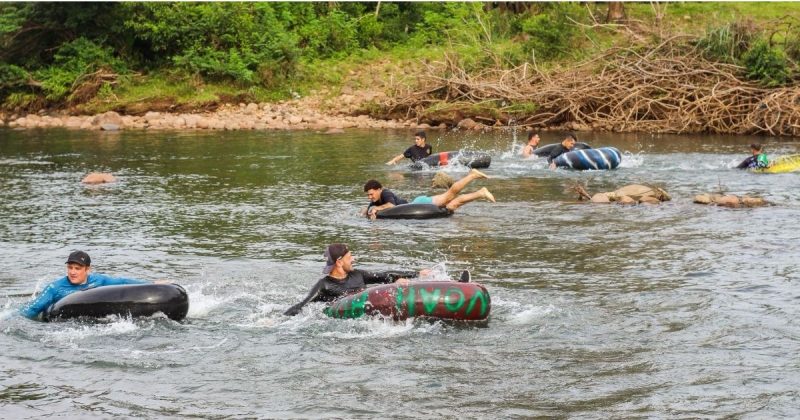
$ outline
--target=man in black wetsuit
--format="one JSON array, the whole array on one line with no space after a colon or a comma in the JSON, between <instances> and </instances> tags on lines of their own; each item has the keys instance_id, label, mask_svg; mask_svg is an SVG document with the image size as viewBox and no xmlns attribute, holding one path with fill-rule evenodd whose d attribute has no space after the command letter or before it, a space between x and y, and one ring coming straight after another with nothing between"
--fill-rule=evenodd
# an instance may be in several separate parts
<instances>
[{"instance_id":1,"label":"man in black wetsuit","mask_svg":"<svg viewBox=\"0 0 800 420\"><path fill-rule=\"evenodd\" d=\"M396 156L386 163L388 165L393 165L404 158L408 158L415 162L431 155L432 153L432 146L426 144L426 134L424 131L420 131L415 134L415 144L407 149L404 153Z\"/></svg>"},{"instance_id":2,"label":"man in black wetsuit","mask_svg":"<svg viewBox=\"0 0 800 420\"><path fill-rule=\"evenodd\" d=\"M354 259L346 244L335 243L328 246L325 253L326 266L322 272L327 275L319 280L304 299L284 312L284 315L293 316L300 312L303 306L312 301L331 301L343 295L353 293L365 289L367 284L388 283L396 282L401 285L408 285L408 279L426 274L426 269L419 273L411 271L405 272L401 271L371 272L352 268Z\"/></svg>"},{"instance_id":3,"label":"man in black wetsuit","mask_svg":"<svg viewBox=\"0 0 800 420\"><path fill-rule=\"evenodd\" d=\"M574 149L577 139L575 135L570 132L561 143L559 146L555 147L547 157L547 160L550 165L549 166L550 169L555 169L556 167L554 161L557 157Z\"/></svg>"},{"instance_id":4,"label":"man in black wetsuit","mask_svg":"<svg viewBox=\"0 0 800 420\"><path fill-rule=\"evenodd\" d=\"M737 166L738 169L760 169L769 167L769 162L767 156L763 151L762 145L758 143L754 143L750 145L751 152L751 156L746 159Z\"/></svg>"}]
</instances>

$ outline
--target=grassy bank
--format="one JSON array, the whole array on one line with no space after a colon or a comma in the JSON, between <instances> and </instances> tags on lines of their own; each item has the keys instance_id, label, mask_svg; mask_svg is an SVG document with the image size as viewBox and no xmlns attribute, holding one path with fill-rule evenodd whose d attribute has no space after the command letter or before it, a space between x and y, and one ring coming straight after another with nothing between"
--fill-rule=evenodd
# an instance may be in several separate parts
<instances>
[{"instance_id":1,"label":"grassy bank","mask_svg":"<svg viewBox=\"0 0 800 420\"><path fill-rule=\"evenodd\" d=\"M477 4L385 4L381 10L374 4L322 5L145 5L132 3L117 7L101 5L105 12L112 11L126 24L96 29L96 38L89 38L78 52L63 51L34 65L17 62L5 55L0 65L0 98L6 112L29 112L44 109L61 109L73 113L98 113L110 110L138 116L148 111L207 111L225 103L270 102L309 96L324 98L333 110L339 94L368 90L385 92L390 98L402 97L420 87L420 78L432 76L436 61L458 60L458 71L477 80L490 71L500 74L522 66L547 78L588 60L619 60L607 51L622 48L646 50L678 34L690 34L708 53L706 58L742 67L742 79L773 88L795 85L800 44L793 28L800 22L800 3L624 3L625 17L617 22L606 21L607 4L593 3L528 4L526 10L509 10ZM537 112L543 104L528 100L485 100L465 101L434 95L416 105L416 114L451 123L467 115L498 121ZM394 112L383 103L366 103L360 112L389 117ZM281 30L281 43L257 34L267 25ZM178 7L198 15L198 22L185 22L172 15ZM122 44L124 55L115 55L99 41ZM6 29L5 45L21 37ZM748 56L760 43L767 45L754 57ZM136 33L133 40L118 36L132 30ZM64 13L78 13L62 4ZM219 48L211 50L203 43L207 41ZM7 23L10 8L2 9ZM253 51L269 43L262 52ZM71 66L80 70L64 71Z\"/></svg>"}]
</instances>

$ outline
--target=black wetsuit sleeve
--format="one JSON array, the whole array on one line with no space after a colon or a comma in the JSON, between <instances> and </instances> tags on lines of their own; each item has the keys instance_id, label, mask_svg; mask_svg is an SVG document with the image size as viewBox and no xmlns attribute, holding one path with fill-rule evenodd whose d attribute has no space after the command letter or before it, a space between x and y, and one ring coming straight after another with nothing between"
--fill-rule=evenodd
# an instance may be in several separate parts
<instances>
[{"instance_id":1,"label":"black wetsuit sleeve","mask_svg":"<svg viewBox=\"0 0 800 420\"><path fill-rule=\"evenodd\" d=\"M756 156L750 156L740 163L737 167L737 169L748 169L756 158Z\"/></svg>"},{"instance_id":2,"label":"black wetsuit sleeve","mask_svg":"<svg viewBox=\"0 0 800 420\"><path fill-rule=\"evenodd\" d=\"M372 272L363 271L363 276L365 284L388 283L392 283L401 278L414 278L418 276L418 272L414 271L400 271L395 270L391 271Z\"/></svg>"},{"instance_id":3,"label":"black wetsuit sleeve","mask_svg":"<svg viewBox=\"0 0 800 420\"><path fill-rule=\"evenodd\" d=\"M562 145L558 145L560 146L554 148L550 153L547 158L547 162L550 163L557 157L564 153L565 149L566 148Z\"/></svg>"},{"instance_id":4,"label":"black wetsuit sleeve","mask_svg":"<svg viewBox=\"0 0 800 420\"><path fill-rule=\"evenodd\" d=\"M324 287L325 279L323 278L318 281L312 288L306 297L299 303L291 307L284 312L284 315L293 316L300 312L303 306L312 301L316 300L320 295Z\"/></svg>"}]
</instances>

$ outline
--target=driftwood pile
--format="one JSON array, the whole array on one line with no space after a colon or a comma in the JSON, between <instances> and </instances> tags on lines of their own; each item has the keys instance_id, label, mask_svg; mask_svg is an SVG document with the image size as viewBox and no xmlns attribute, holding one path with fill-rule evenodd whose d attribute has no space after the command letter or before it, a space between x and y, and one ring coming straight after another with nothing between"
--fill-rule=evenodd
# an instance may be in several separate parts
<instances>
[{"instance_id":1,"label":"driftwood pile","mask_svg":"<svg viewBox=\"0 0 800 420\"><path fill-rule=\"evenodd\" d=\"M528 63L511 69L491 68L472 73L465 70L458 57L447 55L443 61L428 63L416 86L398 82L382 107L387 115L415 117L421 122L458 124L461 119L471 117L491 125L509 125L512 118L514 124L538 127L564 128L575 130L634 131L657 133L696 133L700 132L800 136L800 88L765 88L744 79L743 67L707 60L691 45L692 37L675 36L648 50L640 48L616 48L574 66L545 73ZM480 108L492 109L495 114L477 115Z\"/></svg>"}]
</instances>

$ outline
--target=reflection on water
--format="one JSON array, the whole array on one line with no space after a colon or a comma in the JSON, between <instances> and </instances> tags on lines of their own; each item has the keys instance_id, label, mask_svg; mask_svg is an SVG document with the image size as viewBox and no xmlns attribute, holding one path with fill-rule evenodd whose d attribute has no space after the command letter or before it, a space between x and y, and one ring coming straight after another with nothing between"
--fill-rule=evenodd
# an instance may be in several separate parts
<instances>
[{"instance_id":1,"label":"reflection on water","mask_svg":"<svg viewBox=\"0 0 800 420\"><path fill-rule=\"evenodd\" d=\"M522 160L514 155L524 139L524 132L481 134L429 132L435 150L480 149L492 152L491 180L474 182L467 191L487 186L499 202L473 202L452 217L433 221L368 221L357 214L366 201L362 183L373 177L405 198L430 193L434 170L412 171L382 164L411 144L412 132L354 131L336 135L272 132L93 132L0 130L0 268L0 283L8 295L29 294L63 274L62 260L72 248L88 250L99 272L151 279L168 278L186 286L191 302L188 322L180 324L164 319L118 319L96 324L43 324L16 318L0 321L0 406L5 416L16 418L58 414L74 417L253 416L257 417L536 416L720 416L797 417L798 381L798 242L793 223L800 215L798 174L756 175L731 169L748 154L749 142L764 142L770 155L800 153L800 141L776 138L579 133L579 139L595 146L615 146L625 153L620 169L606 172L549 171L541 159ZM466 268L491 291L493 307L488 329L416 321L334 320L323 317L318 303L292 319L280 315L321 276L323 246L332 241L348 242L362 268L438 268L454 275ZM580 203L567 189L574 182L586 183L589 192L610 191L632 182L664 187L674 199L659 206L596 206ZM691 204L693 194L720 191L763 195L773 207L730 210ZM96 170L113 172L121 182L102 186L81 186L82 175ZM24 297L3 297L0 309L8 315ZM558 141L563 133L542 132L542 144ZM454 178L466 174L468 168L446 168Z\"/></svg>"}]
</instances>

